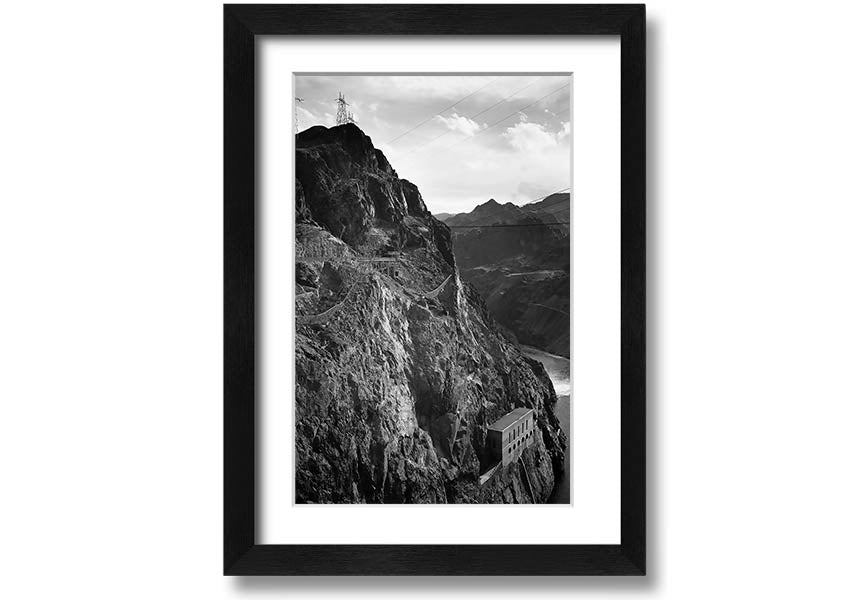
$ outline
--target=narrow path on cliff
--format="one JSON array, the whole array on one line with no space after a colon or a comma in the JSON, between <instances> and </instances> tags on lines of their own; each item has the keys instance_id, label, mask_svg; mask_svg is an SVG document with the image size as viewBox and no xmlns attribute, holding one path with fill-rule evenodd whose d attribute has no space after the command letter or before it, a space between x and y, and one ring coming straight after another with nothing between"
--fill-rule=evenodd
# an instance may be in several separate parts
<instances>
[{"instance_id":1,"label":"narrow path on cliff","mask_svg":"<svg viewBox=\"0 0 850 600\"><path fill-rule=\"evenodd\" d=\"M536 306L548 309L549 310L560 313L568 317L571 316L567 312L559 309L538 303L532 303L534 302L528 304L531 306Z\"/></svg>"},{"instance_id":2,"label":"narrow path on cliff","mask_svg":"<svg viewBox=\"0 0 850 600\"><path fill-rule=\"evenodd\" d=\"M306 315L300 316L296 315L296 317L302 319L309 324L321 323L326 321L342 308L358 284L361 283L367 274L365 271L349 289L346 294L340 302L326 310L315 315Z\"/></svg>"},{"instance_id":3,"label":"narrow path on cliff","mask_svg":"<svg viewBox=\"0 0 850 600\"><path fill-rule=\"evenodd\" d=\"M506 277L515 277L531 275L557 275L566 273L564 270L554 269L545 269L542 270L514 272L506 274Z\"/></svg>"},{"instance_id":4,"label":"narrow path on cliff","mask_svg":"<svg viewBox=\"0 0 850 600\"><path fill-rule=\"evenodd\" d=\"M309 324L315 324L325 322L342 308L351 295L356 286L361 283L368 274L376 271L368 269L363 271L358 279L349 289L344 297L340 302L324 311L313 315L296 315L297 319ZM437 298L455 274L451 273L434 289L424 293L404 287L411 293L420 295L424 298L433 300ZM364 263L380 263L403 262L403 257L359 257L355 260ZM327 261L338 257L307 256L297 258L295 262L307 262L314 263ZM344 260L351 260L349 257Z\"/></svg>"},{"instance_id":5,"label":"narrow path on cliff","mask_svg":"<svg viewBox=\"0 0 850 600\"><path fill-rule=\"evenodd\" d=\"M424 294L423 293L423 297L429 299L435 299L443 290L448 283L451 278L452 278L453 274L449 274L446 278L439 286L433 290Z\"/></svg>"}]
</instances>

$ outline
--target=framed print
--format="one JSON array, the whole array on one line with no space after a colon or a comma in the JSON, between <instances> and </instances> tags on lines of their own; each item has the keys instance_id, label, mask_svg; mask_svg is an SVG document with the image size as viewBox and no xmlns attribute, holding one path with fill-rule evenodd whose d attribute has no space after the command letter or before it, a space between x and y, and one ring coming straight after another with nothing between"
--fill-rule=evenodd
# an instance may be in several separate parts
<instances>
[{"instance_id":1,"label":"framed print","mask_svg":"<svg viewBox=\"0 0 850 600\"><path fill-rule=\"evenodd\" d=\"M414 575L641 575L645 573L645 18L643 5L224 5L224 314L225 348L224 573L231 575L409 574Z\"/></svg>"}]
</instances>

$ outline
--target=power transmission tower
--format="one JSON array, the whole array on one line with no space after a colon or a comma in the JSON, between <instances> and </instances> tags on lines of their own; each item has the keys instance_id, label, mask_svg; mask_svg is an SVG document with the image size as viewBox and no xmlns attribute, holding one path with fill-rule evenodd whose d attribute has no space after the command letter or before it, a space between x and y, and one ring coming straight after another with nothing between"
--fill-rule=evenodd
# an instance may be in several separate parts
<instances>
[{"instance_id":1,"label":"power transmission tower","mask_svg":"<svg viewBox=\"0 0 850 600\"><path fill-rule=\"evenodd\" d=\"M295 133L297 134L299 130L298 111L298 104L295 104L294 109L294 125ZM296 96L294 98L297 103L303 103L304 99Z\"/></svg>"},{"instance_id":2,"label":"power transmission tower","mask_svg":"<svg viewBox=\"0 0 850 600\"><path fill-rule=\"evenodd\" d=\"M349 104L345 99L343 94L340 91L336 101L338 106L337 109L336 124L341 125L349 123L355 123L354 116L348 109Z\"/></svg>"}]
</instances>

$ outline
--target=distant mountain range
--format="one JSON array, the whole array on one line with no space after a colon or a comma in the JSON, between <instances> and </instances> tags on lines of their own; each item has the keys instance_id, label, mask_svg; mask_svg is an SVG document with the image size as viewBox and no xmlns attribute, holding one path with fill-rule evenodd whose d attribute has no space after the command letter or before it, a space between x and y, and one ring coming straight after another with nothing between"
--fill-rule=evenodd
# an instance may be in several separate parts
<instances>
[{"instance_id":1,"label":"distant mountain range","mask_svg":"<svg viewBox=\"0 0 850 600\"><path fill-rule=\"evenodd\" d=\"M477 288L497 322L514 335L520 343L534 346L562 356L569 356L570 330L569 311L570 285L569 281L570 265L569 247L570 193L551 194L539 202L518 206L510 202L502 204L491 198L470 212L447 216L441 220L452 228L456 260L463 277Z\"/></svg>"},{"instance_id":2,"label":"distant mountain range","mask_svg":"<svg viewBox=\"0 0 850 600\"><path fill-rule=\"evenodd\" d=\"M570 220L570 193L555 193L538 202L519 206L511 202L501 204L492 198L486 202L476 207L469 213L441 213L433 215L451 227L458 226L527 223L545 222L550 223L563 223L567 228Z\"/></svg>"}]
</instances>

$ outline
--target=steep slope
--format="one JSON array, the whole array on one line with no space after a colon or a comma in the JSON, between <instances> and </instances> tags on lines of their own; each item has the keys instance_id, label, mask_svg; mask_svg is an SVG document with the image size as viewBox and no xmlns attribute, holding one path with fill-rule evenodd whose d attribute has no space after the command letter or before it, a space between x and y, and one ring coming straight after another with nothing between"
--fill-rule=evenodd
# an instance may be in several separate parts
<instances>
[{"instance_id":1,"label":"steep slope","mask_svg":"<svg viewBox=\"0 0 850 600\"><path fill-rule=\"evenodd\" d=\"M570 193L556 193L548 196L539 202L527 204L522 207L523 211L533 214L542 220L550 223L557 222L568 228L568 224L570 221Z\"/></svg>"},{"instance_id":2,"label":"steep slope","mask_svg":"<svg viewBox=\"0 0 850 600\"><path fill-rule=\"evenodd\" d=\"M383 155L354 124L331 128L313 127L296 136L296 498L298 502L514 502L546 501L564 462L566 440L554 413L555 391L541 364L522 355L516 346L499 334L481 298L459 278L449 228L429 214L416 185L398 177ZM486 453L486 426L519 405L535 408L535 444L524 452L527 480L516 463L503 469L481 486L478 477L493 459Z\"/></svg>"},{"instance_id":3,"label":"steep slope","mask_svg":"<svg viewBox=\"0 0 850 600\"><path fill-rule=\"evenodd\" d=\"M569 302L570 291L569 274L569 194L554 194L537 203L520 206L511 203L501 204L492 199L468 213L462 213L444 220L452 229L457 262L464 279L472 284L483 297L495 320L513 334L519 342L530 345L564 356L569 356L570 339Z\"/></svg>"}]
</instances>

